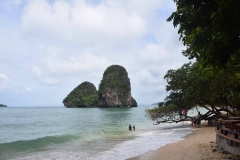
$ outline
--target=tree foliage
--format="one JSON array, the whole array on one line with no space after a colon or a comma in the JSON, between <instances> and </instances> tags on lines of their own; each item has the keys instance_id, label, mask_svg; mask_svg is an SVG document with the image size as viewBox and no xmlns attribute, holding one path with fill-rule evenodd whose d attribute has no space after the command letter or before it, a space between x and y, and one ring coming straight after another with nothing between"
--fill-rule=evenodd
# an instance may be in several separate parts
<instances>
[{"instance_id":1,"label":"tree foliage","mask_svg":"<svg viewBox=\"0 0 240 160\"><path fill-rule=\"evenodd\" d=\"M238 67L234 68L230 67L223 70L215 70L211 67L206 68L202 68L198 62L192 63L184 64L181 68L174 70L170 69L164 77L167 82L166 89L170 94L165 98L165 102L159 104L157 108L146 110L147 115L153 120L158 123L163 122L177 122L185 119L180 119L183 109L191 109L197 106L199 106L207 109L209 111L201 117L206 120L216 118L225 118L220 111L224 111L229 113L232 115L236 115L236 111L240 109L240 80L235 71L240 69ZM186 118L192 118L190 117L183 117Z\"/></svg>"},{"instance_id":2,"label":"tree foliage","mask_svg":"<svg viewBox=\"0 0 240 160\"><path fill-rule=\"evenodd\" d=\"M179 27L178 32L182 41L186 48L182 53L190 59L196 58L198 62L199 60L203 65L224 66L229 62L233 63L239 61L240 49L240 9L240 0L174 0L177 6L177 10L171 14L171 16L166 20L173 22L174 27Z\"/></svg>"},{"instance_id":3,"label":"tree foliage","mask_svg":"<svg viewBox=\"0 0 240 160\"><path fill-rule=\"evenodd\" d=\"M187 48L181 52L190 59L196 59L195 63L184 64L181 68L175 70L169 69L164 78L167 82L166 90L169 94L165 99L164 103L162 103L157 107L151 110L146 110L147 115L153 120L158 123L163 122L176 122L181 121L180 116L182 109L191 109L196 106L204 107L209 111L201 117L202 119L225 118L220 111L225 111L232 115L238 114L240 107L240 66L239 62L240 56L240 9L240 0L173 0L176 4L177 8L175 12L173 12L167 20L173 22L174 27L178 27L178 32L180 36L180 39Z\"/></svg>"}]
</instances>

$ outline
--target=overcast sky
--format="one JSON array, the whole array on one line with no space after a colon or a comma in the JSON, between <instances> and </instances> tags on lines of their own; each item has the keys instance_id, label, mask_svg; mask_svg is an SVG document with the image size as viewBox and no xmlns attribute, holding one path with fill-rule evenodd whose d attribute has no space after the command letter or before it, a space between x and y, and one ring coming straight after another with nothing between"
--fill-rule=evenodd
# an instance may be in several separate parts
<instances>
[{"instance_id":1,"label":"overcast sky","mask_svg":"<svg viewBox=\"0 0 240 160\"><path fill-rule=\"evenodd\" d=\"M166 20L175 9L176 7L172 0L1 0L0 7L0 103L10 106L63 106L62 101L73 88L85 81L93 82L97 89L102 78L103 73L108 66L115 64L123 66L127 71L130 79L132 91L132 96L137 100L138 104L150 104L163 100L167 94L165 90L166 81L163 78L168 69L177 69L189 60L180 53L184 48L183 44L179 40L179 36L176 28L174 29L172 22L166 22Z\"/></svg>"}]
</instances>

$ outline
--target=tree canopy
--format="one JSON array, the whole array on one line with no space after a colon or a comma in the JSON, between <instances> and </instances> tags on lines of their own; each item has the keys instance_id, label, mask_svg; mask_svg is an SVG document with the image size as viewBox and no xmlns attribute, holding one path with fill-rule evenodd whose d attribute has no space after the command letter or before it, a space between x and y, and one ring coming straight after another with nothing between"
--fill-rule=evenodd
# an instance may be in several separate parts
<instances>
[{"instance_id":1,"label":"tree canopy","mask_svg":"<svg viewBox=\"0 0 240 160\"><path fill-rule=\"evenodd\" d=\"M208 112L202 116L202 119L225 118L221 111L224 111L232 115L236 115L239 114L240 108L240 65L239 61L240 57L240 9L240 0L173 0L176 4L177 8L166 21L173 22L174 27L178 27L179 38L187 48L182 51L183 55L196 61L195 63L188 63L175 70L172 69L168 70L164 78L167 82L166 90L169 94L161 104L160 102L157 108L146 110L147 115L154 121L158 123L163 122L177 122L182 121L181 116L181 111L185 109L191 109L197 106L206 108Z\"/></svg>"},{"instance_id":2,"label":"tree canopy","mask_svg":"<svg viewBox=\"0 0 240 160\"><path fill-rule=\"evenodd\" d=\"M202 115L202 119L208 120L210 119L225 118L221 111L227 112L232 115L236 115L238 110L240 110L240 86L239 79L235 71L240 68L226 68L223 70L215 70L211 67L206 68L202 68L198 62L192 63L190 62L175 70L171 69L167 72L164 78L167 82L166 89L169 93L164 102L160 103L157 108L151 109L146 110L147 115L154 121L157 123L166 122L178 122L186 119L181 119L182 110L186 109L188 110L198 106L207 109L207 113ZM192 118L190 117L183 117L186 118Z\"/></svg>"},{"instance_id":3,"label":"tree canopy","mask_svg":"<svg viewBox=\"0 0 240 160\"><path fill-rule=\"evenodd\" d=\"M187 48L182 52L184 56L188 57L190 59L196 58L196 60L201 62L204 65L210 65L219 67L225 66L228 62L233 63L239 60L240 50L240 9L240 1L238 0L174 0L177 6L177 10L171 14L167 21L172 21L174 26L175 27L179 27L178 32L180 35L180 39Z\"/></svg>"}]
</instances>

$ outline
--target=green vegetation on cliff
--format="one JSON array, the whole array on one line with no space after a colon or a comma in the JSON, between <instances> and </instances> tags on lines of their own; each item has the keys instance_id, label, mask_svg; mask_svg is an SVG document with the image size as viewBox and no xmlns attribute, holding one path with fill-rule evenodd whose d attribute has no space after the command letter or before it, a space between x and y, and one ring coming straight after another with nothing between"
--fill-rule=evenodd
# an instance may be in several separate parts
<instances>
[{"instance_id":1,"label":"green vegetation on cliff","mask_svg":"<svg viewBox=\"0 0 240 160\"><path fill-rule=\"evenodd\" d=\"M105 88L109 87L110 88L119 89L119 95L126 95L126 94L131 88L130 89L130 84L127 71L126 70L124 67L117 65L113 65L109 67L105 70L105 71L103 75L103 79L102 79L100 84L99 87L99 92L103 92Z\"/></svg>"},{"instance_id":2,"label":"green vegetation on cliff","mask_svg":"<svg viewBox=\"0 0 240 160\"><path fill-rule=\"evenodd\" d=\"M70 93L63 101L64 105L67 107L95 107L97 106L98 98L96 87L91 83L89 82L83 82L72 91Z\"/></svg>"},{"instance_id":3,"label":"green vegetation on cliff","mask_svg":"<svg viewBox=\"0 0 240 160\"><path fill-rule=\"evenodd\" d=\"M125 68L121 66L117 65L112 65L107 68L104 73L100 84L99 85L99 91L97 91L95 86L92 83L88 82L84 82L82 83L69 93L67 97L63 100L64 106L69 107L124 107L137 107L137 104L136 100L132 97L131 92L130 79L128 78L128 74Z\"/></svg>"},{"instance_id":4,"label":"green vegetation on cliff","mask_svg":"<svg viewBox=\"0 0 240 160\"><path fill-rule=\"evenodd\" d=\"M100 106L104 105L111 106L123 106L121 107L130 106L137 106L136 100L131 97L131 92L130 81L128 77L128 74L125 68L119 65L111 65L113 66L109 66L105 71L103 75L103 77L99 86L99 95L102 95L105 96L105 99L102 99L102 100L106 101L106 104L99 104ZM101 97L102 96L100 96L100 101L101 99Z\"/></svg>"}]
</instances>

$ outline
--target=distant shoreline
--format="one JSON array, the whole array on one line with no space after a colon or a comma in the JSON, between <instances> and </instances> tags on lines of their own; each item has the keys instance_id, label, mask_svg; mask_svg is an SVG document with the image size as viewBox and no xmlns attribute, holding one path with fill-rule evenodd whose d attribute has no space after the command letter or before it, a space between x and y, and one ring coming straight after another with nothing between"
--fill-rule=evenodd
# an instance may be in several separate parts
<instances>
[{"instance_id":1,"label":"distant shoreline","mask_svg":"<svg viewBox=\"0 0 240 160\"><path fill-rule=\"evenodd\" d=\"M0 107L7 107L7 105L1 104L0 103Z\"/></svg>"}]
</instances>

